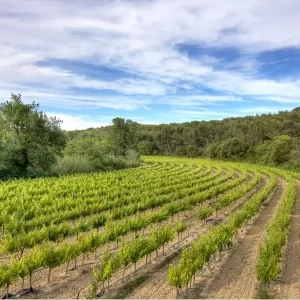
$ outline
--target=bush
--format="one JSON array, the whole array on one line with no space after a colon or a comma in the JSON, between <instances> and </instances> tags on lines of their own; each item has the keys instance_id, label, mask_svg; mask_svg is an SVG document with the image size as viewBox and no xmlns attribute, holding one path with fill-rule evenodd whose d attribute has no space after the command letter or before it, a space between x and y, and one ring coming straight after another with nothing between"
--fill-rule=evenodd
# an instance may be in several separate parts
<instances>
[{"instance_id":1,"label":"bush","mask_svg":"<svg viewBox=\"0 0 300 300\"><path fill-rule=\"evenodd\" d=\"M108 155L104 155L104 156L92 159L92 164L96 172L97 171L108 171L122 169L139 166L138 165L138 161L132 161L121 157L117 157Z\"/></svg>"},{"instance_id":2,"label":"bush","mask_svg":"<svg viewBox=\"0 0 300 300\"><path fill-rule=\"evenodd\" d=\"M249 147L244 141L238 138L229 138L222 142L216 142L212 143L207 147L205 152L208 157L212 158L229 159L234 160L241 159L245 157L248 149Z\"/></svg>"},{"instance_id":3,"label":"bush","mask_svg":"<svg viewBox=\"0 0 300 300\"><path fill-rule=\"evenodd\" d=\"M199 148L195 147L197 146L192 145L188 145L186 148L186 155L189 157L195 157L199 155L200 153Z\"/></svg>"},{"instance_id":4,"label":"bush","mask_svg":"<svg viewBox=\"0 0 300 300\"><path fill-rule=\"evenodd\" d=\"M154 146L152 142L145 140L144 141L140 141L137 146L138 150L141 155L150 155L152 154L154 150Z\"/></svg>"},{"instance_id":5,"label":"bush","mask_svg":"<svg viewBox=\"0 0 300 300\"><path fill-rule=\"evenodd\" d=\"M272 153L271 158L274 162L277 166L278 165L287 161L290 159L290 155L292 150L293 143L293 139L290 137L286 135L280 135L282 136L275 137L271 144L272 146Z\"/></svg>"},{"instance_id":6,"label":"bush","mask_svg":"<svg viewBox=\"0 0 300 300\"><path fill-rule=\"evenodd\" d=\"M297 151L292 153L293 147L293 139L286 135L281 135L283 136L278 136L271 140L264 143L251 148L247 154L247 158L252 162L267 165L278 166L276 165L284 164L291 160L291 155L297 155Z\"/></svg>"},{"instance_id":7,"label":"bush","mask_svg":"<svg viewBox=\"0 0 300 300\"><path fill-rule=\"evenodd\" d=\"M186 154L186 147L183 145L177 145L175 149L175 155L178 156L185 156Z\"/></svg>"},{"instance_id":8,"label":"bush","mask_svg":"<svg viewBox=\"0 0 300 300\"><path fill-rule=\"evenodd\" d=\"M227 139L223 142L221 147L222 149L222 158L226 158L236 160L234 159L239 159L244 158L249 147L248 146L244 141L238 138L234 137L234 138Z\"/></svg>"},{"instance_id":9,"label":"bush","mask_svg":"<svg viewBox=\"0 0 300 300\"><path fill-rule=\"evenodd\" d=\"M126 150L126 158L133 162L137 162L140 156L140 154L136 151L132 149L128 149L130 150Z\"/></svg>"},{"instance_id":10,"label":"bush","mask_svg":"<svg viewBox=\"0 0 300 300\"><path fill-rule=\"evenodd\" d=\"M89 157L87 156L66 156L66 157L59 159L53 168L53 175L76 174L74 173L85 173L92 172L94 169L91 162Z\"/></svg>"}]
</instances>

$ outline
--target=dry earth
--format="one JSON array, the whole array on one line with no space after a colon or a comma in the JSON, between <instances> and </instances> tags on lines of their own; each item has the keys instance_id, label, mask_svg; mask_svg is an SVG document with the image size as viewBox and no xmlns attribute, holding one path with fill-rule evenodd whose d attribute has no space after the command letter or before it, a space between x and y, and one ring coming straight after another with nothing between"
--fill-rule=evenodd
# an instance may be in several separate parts
<instances>
[{"instance_id":1,"label":"dry earth","mask_svg":"<svg viewBox=\"0 0 300 300\"><path fill-rule=\"evenodd\" d=\"M258 283L256 279L256 265L259 254L259 248L265 237L267 224L270 219L275 213L281 198L287 187L287 182L278 177L277 180L277 186L275 191L267 202L263 206L263 208L259 215L242 231L237 235L237 243L225 258L215 268L210 276L200 277L198 283L189 295L190 298L214 298L218 299L223 298L255 298L257 294Z\"/></svg>"}]
</instances>

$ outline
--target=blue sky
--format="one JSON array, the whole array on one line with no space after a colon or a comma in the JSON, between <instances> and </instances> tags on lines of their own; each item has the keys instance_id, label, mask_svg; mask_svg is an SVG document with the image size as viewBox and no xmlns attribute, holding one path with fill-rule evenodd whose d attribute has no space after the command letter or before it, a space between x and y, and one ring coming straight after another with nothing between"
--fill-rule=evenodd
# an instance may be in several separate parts
<instances>
[{"instance_id":1,"label":"blue sky","mask_svg":"<svg viewBox=\"0 0 300 300\"><path fill-rule=\"evenodd\" d=\"M251 0L247 1L229 0L133 0L129 1L89 0L84 1L54 0L1 0L0 21L0 101L8 100L11 92L21 94L25 102L37 101L47 114L57 116L64 121L62 128L67 129L82 129L110 124L112 119L117 116L131 119L141 123L150 124L207 120L290 110L300 105L300 2L296 0Z\"/></svg>"}]
</instances>

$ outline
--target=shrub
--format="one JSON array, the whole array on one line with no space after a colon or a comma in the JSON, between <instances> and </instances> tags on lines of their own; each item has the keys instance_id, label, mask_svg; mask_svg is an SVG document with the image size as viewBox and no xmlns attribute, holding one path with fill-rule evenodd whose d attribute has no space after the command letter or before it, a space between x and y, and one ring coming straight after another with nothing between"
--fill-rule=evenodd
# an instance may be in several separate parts
<instances>
[{"instance_id":1,"label":"shrub","mask_svg":"<svg viewBox=\"0 0 300 300\"><path fill-rule=\"evenodd\" d=\"M53 168L53 174L57 175L70 174L81 173L85 173L92 172L94 169L91 162L89 157L87 156L66 156L63 158L59 159Z\"/></svg>"}]
</instances>

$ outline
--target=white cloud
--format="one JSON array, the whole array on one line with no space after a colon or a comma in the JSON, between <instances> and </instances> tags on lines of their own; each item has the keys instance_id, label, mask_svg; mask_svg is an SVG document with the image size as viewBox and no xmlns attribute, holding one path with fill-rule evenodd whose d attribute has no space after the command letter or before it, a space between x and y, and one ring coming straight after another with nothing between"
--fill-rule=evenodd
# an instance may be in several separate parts
<instances>
[{"instance_id":1,"label":"white cloud","mask_svg":"<svg viewBox=\"0 0 300 300\"><path fill-rule=\"evenodd\" d=\"M162 97L154 103L188 106L201 105L210 102L242 101L244 96L258 97L258 99L283 103L297 103L300 96L300 78L281 80L258 78L257 69L260 63L255 60L255 54L268 50L284 49L290 47L300 48L300 35L296 29L300 26L300 2L296 0L288 0L284 2L277 0L252 0L248 1L224 0L207 0L105 1L90 0L86 1L24 0L2 0L0 18L0 95L13 89L22 89L25 98L37 98L39 102L55 105L67 105L75 107L86 105L131 110L152 105L149 95ZM57 63L57 67L44 65L40 63L52 59L70 60L115 68L131 73L132 77L113 80L102 78L91 78L86 74L65 69ZM206 55L191 57L177 48L177 44L194 44L200 47L234 47L244 54L231 63L225 62L218 57ZM196 88L208 88L227 95L217 96L199 95L175 98L174 94L179 87L197 92ZM122 94L118 97L92 97L81 92L73 93L74 88L89 89L97 91L105 90ZM142 95L132 100L129 95Z\"/></svg>"},{"instance_id":2,"label":"white cloud","mask_svg":"<svg viewBox=\"0 0 300 300\"><path fill-rule=\"evenodd\" d=\"M47 90L45 91L33 91L26 88L18 88L16 92L22 94L22 100L26 103L30 103L33 101L37 102L44 106L56 107L61 109L66 108L77 110L85 108L109 108L109 109L130 111L134 110L138 108L142 108L146 109L150 102L151 101L143 98L126 96L103 96L105 95L93 96L87 95L87 96L70 93L52 93ZM7 101L10 95L10 90L4 89L0 91L0 101Z\"/></svg>"},{"instance_id":3,"label":"white cloud","mask_svg":"<svg viewBox=\"0 0 300 300\"><path fill-rule=\"evenodd\" d=\"M269 106L255 106L251 107L248 107L239 109L239 112L243 114L248 114L252 115L256 114L260 114L279 113L277 112L286 110L279 106L275 107ZM292 107L288 107L287 110L289 110L293 109Z\"/></svg>"},{"instance_id":4,"label":"white cloud","mask_svg":"<svg viewBox=\"0 0 300 300\"><path fill-rule=\"evenodd\" d=\"M205 118L205 119L213 116L214 117L220 117L224 118L225 117L233 116L234 112L223 112L212 110L206 110L208 109L200 110L182 110L178 109L180 110L174 110L173 113L179 115L186 117L190 117L194 119L195 118L199 117L201 118Z\"/></svg>"},{"instance_id":5,"label":"white cloud","mask_svg":"<svg viewBox=\"0 0 300 300\"><path fill-rule=\"evenodd\" d=\"M62 129L67 130L72 130L76 129L80 130L81 129L85 129L93 127L95 128L98 127L105 126L109 125L109 122L102 122L96 121L92 119L88 116L84 116L78 115L80 116L74 116L66 114L58 113L53 113L51 112L46 114L50 117L54 117L55 116L59 119L63 121L62 126L61 124Z\"/></svg>"},{"instance_id":6,"label":"white cloud","mask_svg":"<svg viewBox=\"0 0 300 300\"><path fill-rule=\"evenodd\" d=\"M209 104L221 103L228 102L241 102L244 100L240 97L229 95L214 95L204 94L201 94L197 95L175 96L168 97L163 100L160 100L160 102L172 105L173 106L201 106Z\"/></svg>"},{"instance_id":7,"label":"white cloud","mask_svg":"<svg viewBox=\"0 0 300 300\"><path fill-rule=\"evenodd\" d=\"M106 116L101 115L97 117L97 120L93 117L86 115L73 115L62 113L51 112L47 112L47 116L52 117L56 117L62 121L61 128L65 130L80 130L89 128L93 127L94 128L111 125L113 118ZM156 125L162 123L159 121L151 120L147 120L143 117L121 115L118 117L122 117L126 119L130 119L141 124Z\"/></svg>"},{"instance_id":8,"label":"white cloud","mask_svg":"<svg viewBox=\"0 0 300 300\"><path fill-rule=\"evenodd\" d=\"M210 119L220 120L224 118L239 117L249 115L263 114L276 113L286 110L279 106L249 106L241 108L235 108L218 110L213 109L201 108L198 107L193 110L181 109L176 109L171 112L178 118L183 119L187 121L198 120L212 120ZM292 109L292 107L288 107L288 109Z\"/></svg>"}]
</instances>

